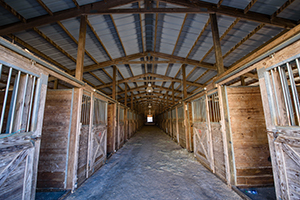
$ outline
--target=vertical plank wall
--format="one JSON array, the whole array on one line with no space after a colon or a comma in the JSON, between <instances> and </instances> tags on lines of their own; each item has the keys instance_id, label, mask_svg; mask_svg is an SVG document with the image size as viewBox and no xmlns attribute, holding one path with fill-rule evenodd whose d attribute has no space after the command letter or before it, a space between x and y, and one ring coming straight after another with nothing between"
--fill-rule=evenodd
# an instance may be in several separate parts
<instances>
[{"instance_id":1,"label":"vertical plank wall","mask_svg":"<svg viewBox=\"0 0 300 200\"><path fill-rule=\"evenodd\" d=\"M268 156L270 156L264 116L260 91L259 87L227 87L227 93L232 137L232 141L234 150L234 154L236 173L236 186L264 186L273 184L272 169L271 163Z\"/></svg>"},{"instance_id":2,"label":"vertical plank wall","mask_svg":"<svg viewBox=\"0 0 300 200\"><path fill-rule=\"evenodd\" d=\"M48 90L46 100L42 133L40 152L40 156L38 168L38 173L37 188L65 188L66 163L67 159L68 137L69 130L70 124L70 119L72 95L72 90Z\"/></svg>"},{"instance_id":3,"label":"vertical plank wall","mask_svg":"<svg viewBox=\"0 0 300 200\"><path fill-rule=\"evenodd\" d=\"M114 114L115 104L110 104L108 105L107 116L107 124L108 122L107 131L107 152L108 154L113 153L115 149L114 148L114 119Z\"/></svg>"}]
</instances>

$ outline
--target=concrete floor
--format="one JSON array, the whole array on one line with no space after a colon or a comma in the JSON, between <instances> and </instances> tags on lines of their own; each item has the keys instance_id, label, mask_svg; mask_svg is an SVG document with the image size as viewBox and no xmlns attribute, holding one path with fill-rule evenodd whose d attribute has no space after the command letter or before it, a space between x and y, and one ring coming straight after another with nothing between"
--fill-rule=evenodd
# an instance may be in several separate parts
<instances>
[{"instance_id":1,"label":"concrete floor","mask_svg":"<svg viewBox=\"0 0 300 200\"><path fill-rule=\"evenodd\" d=\"M115 154L109 159L105 165L83 184L72 194L65 199L69 200L74 199L111 199L115 200L148 199L161 199L165 200L184 199L191 200L210 199L241 199L236 193L227 187L224 183L195 160L192 154L183 149L175 143L165 134L159 128L152 126L146 126L134 136Z\"/></svg>"}]
</instances>

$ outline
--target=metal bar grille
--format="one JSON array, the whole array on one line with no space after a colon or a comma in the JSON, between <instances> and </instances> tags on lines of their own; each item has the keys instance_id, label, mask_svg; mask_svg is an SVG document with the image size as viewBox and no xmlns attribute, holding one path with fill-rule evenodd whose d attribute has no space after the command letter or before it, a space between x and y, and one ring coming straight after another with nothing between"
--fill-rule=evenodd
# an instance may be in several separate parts
<instances>
[{"instance_id":1,"label":"metal bar grille","mask_svg":"<svg viewBox=\"0 0 300 200\"><path fill-rule=\"evenodd\" d=\"M299 101L300 83L300 69L299 60L300 54L298 56L288 60L277 65L271 67L266 70L265 78L265 82L267 87L268 93L270 100L270 106L273 120L275 125L280 126L300 126L300 105Z\"/></svg>"},{"instance_id":2,"label":"metal bar grille","mask_svg":"<svg viewBox=\"0 0 300 200\"><path fill-rule=\"evenodd\" d=\"M90 113L91 101L91 97L86 95L83 95L82 102L81 120L82 125L89 125L90 121Z\"/></svg>"},{"instance_id":3,"label":"metal bar grille","mask_svg":"<svg viewBox=\"0 0 300 200\"><path fill-rule=\"evenodd\" d=\"M219 98L217 93L215 93L213 94L208 96L208 102L210 117L210 122L219 122L221 119L220 113Z\"/></svg>"},{"instance_id":4,"label":"metal bar grille","mask_svg":"<svg viewBox=\"0 0 300 200\"><path fill-rule=\"evenodd\" d=\"M0 105L3 107L0 107L1 112L0 123L0 128L1 134L13 133L34 131L35 127L36 120L34 116L38 110L37 106L39 102L39 91L40 77L37 75L5 62L0 62Z\"/></svg>"}]
</instances>

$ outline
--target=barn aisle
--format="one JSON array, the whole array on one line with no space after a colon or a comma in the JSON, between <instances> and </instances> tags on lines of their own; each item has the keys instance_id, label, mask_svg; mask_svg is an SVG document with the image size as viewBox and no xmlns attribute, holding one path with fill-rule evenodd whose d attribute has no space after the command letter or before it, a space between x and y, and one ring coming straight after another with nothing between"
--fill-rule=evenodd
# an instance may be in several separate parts
<instances>
[{"instance_id":1,"label":"barn aisle","mask_svg":"<svg viewBox=\"0 0 300 200\"><path fill-rule=\"evenodd\" d=\"M177 199L241 199L236 193L231 190L221 181L200 164L194 160L193 155L180 147L158 128L153 126L146 126L133 137L115 154L111 157L103 167L82 185L72 194L65 199L127 199L168 199L172 200Z\"/></svg>"}]
</instances>

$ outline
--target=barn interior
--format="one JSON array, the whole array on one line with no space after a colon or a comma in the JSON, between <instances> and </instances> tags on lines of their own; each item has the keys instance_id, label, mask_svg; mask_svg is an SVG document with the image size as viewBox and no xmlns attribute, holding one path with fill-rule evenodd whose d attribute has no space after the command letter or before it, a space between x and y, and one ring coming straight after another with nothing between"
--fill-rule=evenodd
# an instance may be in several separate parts
<instances>
[{"instance_id":1,"label":"barn interior","mask_svg":"<svg viewBox=\"0 0 300 200\"><path fill-rule=\"evenodd\" d=\"M300 24L300 0L109 0L22 0L0 0L0 115L0 199L31 199L48 194L70 194L74 192L110 165L109 160L115 160L118 153L127 149L129 145L135 146L148 143L134 143L144 138L155 143L161 141L149 139L148 130L153 131L153 137L162 137L156 133L159 129L167 135L168 140L187 152L201 165L231 190L243 198L251 198L261 192L272 190L277 199L300 199L300 105L299 101L300 83ZM124 157L130 157L129 153L119 153Z\"/></svg>"}]
</instances>

